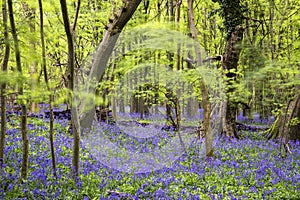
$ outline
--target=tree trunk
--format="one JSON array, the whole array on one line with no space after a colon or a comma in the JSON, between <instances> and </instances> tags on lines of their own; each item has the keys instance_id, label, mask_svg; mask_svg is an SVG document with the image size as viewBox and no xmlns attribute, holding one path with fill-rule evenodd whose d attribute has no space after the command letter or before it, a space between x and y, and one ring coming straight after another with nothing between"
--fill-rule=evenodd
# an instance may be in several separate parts
<instances>
[{"instance_id":1,"label":"tree trunk","mask_svg":"<svg viewBox=\"0 0 300 200\"><path fill-rule=\"evenodd\" d=\"M5 139L6 131L6 95L5 93L6 85L4 82L1 86L1 118L0 147L0 169L1 169L4 162ZM4 73L7 72L8 63L9 59L10 51L10 45L8 35L7 16L7 10L6 1L3 1L2 4L2 12L3 20L4 34L5 52L3 60L2 70Z\"/></svg>"},{"instance_id":2,"label":"tree trunk","mask_svg":"<svg viewBox=\"0 0 300 200\"><path fill-rule=\"evenodd\" d=\"M223 61L222 65L225 72L226 77L227 81L227 100L225 103L225 117L223 127L223 134L224 134L229 137L233 137L238 138L236 127L236 119L237 107L237 103L235 103L231 97L235 89L233 84L235 83L237 77L236 73L239 59L240 51L241 53L241 48L239 45L241 44L243 37L244 27L237 25L227 41L224 57L223 55Z\"/></svg>"},{"instance_id":3,"label":"tree trunk","mask_svg":"<svg viewBox=\"0 0 300 200\"><path fill-rule=\"evenodd\" d=\"M98 48L93 61L92 67L89 73L89 84L87 87L87 93L93 95L95 94L95 84L93 83L98 83L101 79L104 73L109 58L113 50L117 40L121 32L134 13L141 1L142 0L133 0L131 1L126 1L125 0L118 13L114 13L114 17L111 21L106 28L106 31L102 40ZM82 106L85 112L80 120L81 127L86 128L90 128L92 124L95 114L95 103L93 97L88 99L83 99Z\"/></svg>"},{"instance_id":4,"label":"tree trunk","mask_svg":"<svg viewBox=\"0 0 300 200\"><path fill-rule=\"evenodd\" d=\"M21 168L21 176L22 180L26 180L27 178L28 164L28 158L29 146L27 128L27 112L26 103L24 99L22 99L21 104L21 129L22 135L23 151L23 155ZM15 25L13 9L12 2L12 0L8 0L8 6L10 22L11 26L11 30L14 41L15 52L16 62L17 69L20 74L22 74L21 57L20 55L19 44L17 33ZM23 84L19 85L19 95L23 95Z\"/></svg>"},{"instance_id":5,"label":"tree trunk","mask_svg":"<svg viewBox=\"0 0 300 200\"><path fill-rule=\"evenodd\" d=\"M224 104L225 107L223 111L225 112L225 115L223 121L223 127L222 134L223 134L228 137L240 138L239 137L237 133L236 126L236 119L237 105L229 100L229 101L227 100ZM227 98L229 98L228 96Z\"/></svg>"},{"instance_id":6,"label":"tree trunk","mask_svg":"<svg viewBox=\"0 0 300 200\"><path fill-rule=\"evenodd\" d=\"M47 90L50 91L50 87L49 85L47 69L46 64L46 52L44 34L44 30L43 23L44 25L43 14L43 9L42 0L39 0L38 3L39 3L40 21L40 35L41 39L42 55L42 67L44 72L44 76L45 82L47 86ZM52 103L53 101L53 96L51 93L49 96L49 109L50 115L49 113L50 123L50 128L49 132L50 144L51 154L52 162L53 176L56 177L56 161L54 143L54 133L53 135L54 129L54 120Z\"/></svg>"},{"instance_id":7,"label":"tree trunk","mask_svg":"<svg viewBox=\"0 0 300 200\"><path fill-rule=\"evenodd\" d=\"M212 157L213 155L213 145L212 147L213 137L212 132L210 128L210 122L211 104L209 98L209 92L203 78L201 78L201 83L200 88L201 86L202 103L204 110L204 120L203 127L205 136L206 135L205 139L206 151L206 156L208 157ZM188 0L188 14L190 30L192 35L192 37L195 41L195 45L194 46L196 54L197 60L197 67L200 67L202 63L201 50L198 39L198 33L197 29L195 25L194 17L193 4L193 0Z\"/></svg>"},{"instance_id":8,"label":"tree trunk","mask_svg":"<svg viewBox=\"0 0 300 200\"><path fill-rule=\"evenodd\" d=\"M176 0L176 25L178 32L180 29L180 18L181 14L180 12L182 1L183 0ZM181 46L182 45L178 44L177 53L176 63L176 67L178 71L181 70Z\"/></svg>"},{"instance_id":9,"label":"tree trunk","mask_svg":"<svg viewBox=\"0 0 300 200\"><path fill-rule=\"evenodd\" d=\"M181 114L179 110L180 110L179 102L177 97L171 89L167 88L166 89L166 94L165 92L166 102L166 113L167 119L166 124L167 126L171 125L175 130L179 130L180 126L180 120ZM173 112L173 108L174 106L175 113ZM175 117L176 114L176 119Z\"/></svg>"},{"instance_id":10,"label":"tree trunk","mask_svg":"<svg viewBox=\"0 0 300 200\"><path fill-rule=\"evenodd\" d=\"M274 139L278 138L282 139L284 144L286 144L291 140L300 140L300 94L297 94L294 99L289 102L285 110L279 115L270 129L265 132L267 135L268 139Z\"/></svg>"},{"instance_id":11,"label":"tree trunk","mask_svg":"<svg viewBox=\"0 0 300 200\"><path fill-rule=\"evenodd\" d=\"M291 116L289 120L289 130L288 135L289 133L290 140L300 140L300 94L298 94L298 95L290 104L289 110L292 112L290 116Z\"/></svg>"},{"instance_id":12,"label":"tree trunk","mask_svg":"<svg viewBox=\"0 0 300 200\"><path fill-rule=\"evenodd\" d=\"M233 100L232 96L235 90L235 84L237 76L237 68L240 54L241 50L241 43L243 39L243 35L244 29L242 26L243 20L244 19L242 11L242 7L239 0L213 0L214 2L218 1L221 7L221 11L224 18L224 25L227 32L227 38L225 52L223 56L223 61L222 66L226 77L227 87L226 94L227 92L227 98L224 106L225 115L223 121L223 129L222 133L229 137L233 137L238 138L236 127L236 123L237 103Z\"/></svg>"},{"instance_id":13,"label":"tree trunk","mask_svg":"<svg viewBox=\"0 0 300 200\"><path fill-rule=\"evenodd\" d=\"M75 25L73 27L72 31L71 31L68 14L66 2L66 0L60 0L61 9L64 23L65 32L67 37L68 45L68 65L69 79L69 83L68 87L70 93L69 102L71 109L71 123L73 135L72 166L72 172L75 178L79 174L80 158L80 130L78 118L78 113L77 108L73 101L75 99L74 94L75 83L74 85L75 77L74 78L75 71L75 58L74 43L74 39L73 35L75 30ZM76 23L76 19L78 15L78 11L76 11L75 20L74 19L74 24ZM77 6L77 10L78 10L80 5L80 0Z\"/></svg>"}]
</instances>

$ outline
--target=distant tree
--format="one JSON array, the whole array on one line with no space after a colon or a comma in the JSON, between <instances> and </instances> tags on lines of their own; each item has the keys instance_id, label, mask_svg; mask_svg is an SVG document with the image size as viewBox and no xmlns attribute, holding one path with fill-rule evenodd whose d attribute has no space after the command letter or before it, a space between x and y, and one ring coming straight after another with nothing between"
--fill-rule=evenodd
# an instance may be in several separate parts
<instances>
[{"instance_id":1,"label":"distant tree","mask_svg":"<svg viewBox=\"0 0 300 200\"><path fill-rule=\"evenodd\" d=\"M1 86L1 121L0 150L0 168L2 168L2 164L4 163L4 155L5 145L6 125L6 91L6 83L2 83ZM5 52L2 67L2 72L7 72L9 58L10 52L10 46L8 33L7 18L7 8L6 1L4 0L2 3L2 10L4 34Z\"/></svg>"},{"instance_id":2,"label":"distant tree","mask_svg":"<svg viewBox=\"0 0 300 200\"><path fill-rule=\"evenodd\" d=\"M27 179L28 169L28 159L29 145L27 129L27 113L26 102L24 98L23 96L22 98L23 92L23 84L18 84L19 89L18 94L20 95L21 101L21 130L22 134L23 152L21 175L22 180L26 180ZM16 64L19 75L22 75L22 70L21 57L19 47L19 42L16 28L15 24L12 0L8 0L8 7L10 22L11 30L14 42L15 54Z\"/></svg>"},{"instance_id":3,"label":"distant tree","mask_svg":"<svg viewBox=\"0 0 300 200\"><path fill-rule=\"evenodd\" d=\"M41 38L42 56L42 65L44 76L45 81L47 86L47 90L50 91L50 89L46 64L46 50L45 46L44 29L43 7L42 0L38 0L39 4L40 20L40 34ZM50 124L49 135L51 151L52 162L53 174L56 178L56 161L54 145L54 133L53 135L54 129L53 130L54 126L53 105L52 107L53 99L53 94L50 94L49 97L49 112Z\"/></svg>"}]
</instances>

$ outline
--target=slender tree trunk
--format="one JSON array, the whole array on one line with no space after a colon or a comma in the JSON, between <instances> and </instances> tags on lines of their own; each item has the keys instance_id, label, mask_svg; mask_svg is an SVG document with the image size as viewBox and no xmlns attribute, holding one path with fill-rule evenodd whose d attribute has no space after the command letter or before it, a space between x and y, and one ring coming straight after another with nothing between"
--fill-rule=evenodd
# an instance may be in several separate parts
<instances>
[{"instance_id":1,"label":"slender tree trunk","mask_svg":"<svg viewBox=\"0 0 300 200\"><path fill-rule=\"evenodd\" d=\"M44 30L43 23L44 25L43 16L43 9L42 0L38 0L39 4L40 20L40 32L42 51L42 66L44 73L44 77L47 87L48 91L50 91L50 88L48 78L46 63L46 52L44 34ZM50 127L49 134L50 142L51 154L52 162L53 174L55 178L56 176L56 159L55 155L54 138L54 133L53 135L54 129L53 131L54 122L53 109L52 104L53 100L53 96L51 93L49 96L49 100L50 120Z\"/></svg>"},{"instance_id":2,"label":"slender tree trunk","mask_svg":"<svg viewBox=\"0 0 300 200\"><path fill-rule=\"evenodd\" d=\"M270 46L271 44L270 48L272 57L271 57L273 61L275 59L276 47L274 37L274 30L273 26L274 20L274 14L275 6L274 1L270 1L270 8L269 13L270 11L269 22L269 26L268 30L269 28L270 40Z\"/></svg>"},{"instance_id":3,"label":"slender tree trunk","mask_svg":"<svg viewBox=\"0 0 300 200\"><path fill-rule=\"evenodd\" d=\"M24 99L21 102L21 130L22 134L23 152L21 175L22 180L26 180L27 179L28 163L28 158L29 146L27 128L27 112L26 103ZM20 53L19 47L19 43L16 29L15 24L13 12L12 0L8 0L8 6L10 22L11 26L11 30L14 41L15 54L16 60L17 69L20 74L22 74L21 58ZM19 95L23 95L23 84L19 85Z\"/></svg>"},{"instance_id":4,"label":"slender tree trunk","mask_svg":"<svg viewBox=\"0 0 300 200\"><path fill-rule=\"evenodd\" d=\"M0 167L1 169L4 162L5 139L6 131L6 96L5 92L6 88L6 84L4 82L1 86L1 121L0 150ZM6 1L3 1L2 4L2 10L3 22L4 32L5 52L3 60L2 69L3 73L7 72L8 63L9 59L10 51L10 45L8 35L7 16L7 10Z\"/></svg>"},{"instance_id":5,"label":"slender tree trunk","mask_svg":"<svg viewBox=\"0 0 300 200\"><path fill-rule=\"evenodd\" d=\"M76 105L75 106L73 102L74 96L74 89L75 83L74 85L75 76L74 78L75 70L75 60L74 41L73 34L71 30L70 25L67 8L66 1L67 0L60 0L61 9L64 23L65 32L67 37L68 45L68 63L69 79L69 83L68 87L70 92L69 102L71 109L71 123L73 134L73 140L72 161L72 172L74 176L75 177L79 175L80 157L80 128L78 118L78 113ZM78 21L75 18L74 22ZM73 32L75 28L76 27L74 27Z\"/></svg>"},{"instance_id":6,"label":"slender tree trunk","mask_svg":"<svg viewBox=\"0 0 300 200\"><path fill-rule=\"evenodd\" d=\"M74 18L74 23L73 21L72 30L74 34L75 32L75 31L78 19L79 13L81 2L81 0L77 0L77 4L76 11Z\"/></svg>"},{"instance_id":7,"label":"slender tree trunk","mask_svg":"<svg viewBox=\"0 0 300 200\"><path fill-rule=\"evenodd\" d=\"M176 108L175 106L176 119L178 128L179 130L181 119L181 114L182 116L184 106L180 107L180 102L179 97L183 95L181 94L185 91L182 91L182 89L177 89L176 94ZM182 2L182 0L176 0L176 27L178 31L180 28L180 10ZM181 69L181 45L179 44L178 43L177 48L176 63L176 67L177 71L180 71ZM182 99L182 104L184 105L184 103Z\"/></svg>"},{"instance_id":8,"label":"slender tree trunk","mask_svg":"<svg viewBox=\"0 0 300 200\"><path fill-rule=\"evenodd\" d=\"M73 102L74 97L74 93L75 83L74 84L75 78L75 58L74 43L74 39L73 35L75 30L79 9L80 4L80 0L78 3L73 27L71 32L70 24L67 9L66 0L60 0L61 7L64 24L66 34L68 43L68 64L69 78L69 82L68 87L70 91L70 95L69 102L71 109L71 124L73 133L73 137L72 160L72 170L74 177L78 176L79 172L80 160L80 128L78 118L78 114L76 106Z\"/></svg>"},{"instance_id":9,"label":"slender tree trunk","mask_svg":"<svg viewBox=\"0 0 300 200\"><path fill-rule=\"evenodd\" d=\"M201 86L200 84L201 89L202 99L202 103L204 110L204 121L203 125L205 136L206 152L206 156L208 157L212 157L213 155L213 147L212 145L213 141L213 137L212 132L210 128L210 122L211 104L209 98L209 92L203 78L201 78ZM201 50L198 39L198 33L197 29L195 25L194 17L193 4L194 0L188 0L188 14L190 30L192 35L192 37L195 41L195 49L197 60L197 67L200 67L202 63L202 59Z\"/></svg>"},{"instance_id":10,"label":"slender tree trunk","mask_svg":"<svg viewBox=\"0 0 300 200\"><path fill-rule=\"evenodd\" d=\"M180 17L181 15L180 10L182 2L182 0L176 0L176 23L177 29L179 32L180 26ZM178 44L177 53L177 55L176 62L177 60L176 67L178 71L181 69L181 46L182 45Z\"/></svg>"}]
</instances>

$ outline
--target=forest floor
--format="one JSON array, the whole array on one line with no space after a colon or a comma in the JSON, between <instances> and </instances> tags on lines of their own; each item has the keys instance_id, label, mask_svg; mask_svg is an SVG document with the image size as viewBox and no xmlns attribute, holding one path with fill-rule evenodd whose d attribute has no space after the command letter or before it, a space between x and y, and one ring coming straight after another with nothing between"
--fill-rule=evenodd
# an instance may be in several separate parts
<instances>
[{"instance_id":1,"label":"forest floor","mask_svg":"<svg viewBox=\"0 0 300 200\"><path fill-rule=\"evenodd\" d=\"M105 199L298 199L300 195L300 142L290 142L292 155L280 151L280 146L278 142L272 140L268 141L263 137L262 131L239 131L243 139L238 140L215 137L214 152L214 157L210 159L205 159L204 152L204 139L197 139L190 142L185 152L170 164L153 170L144 163L143 171L132 171L120 170L117 166L109 165L95 155L84 141L84 135L82 143L80 175L76 180L72 179L70 171L71 167L72 137L68 132L69 122L63 119L56 120L55 127L55 147L57 166L57 177L52 176L52 164L48 134L49 128L49 120L32 117L28 119L29 141L30 145L29 156L29 169L28 180L22 183L19 181L22 157L22 137L17 114L9 117L6 141L5 156L6 156L4 168L0 172L1 177L0 188L0 199ZM157 150L169 142L174 135L171 131L165 131L161 134L154 134L153 137L141 138L133 137L110 127L103 131L111 142L130 150L145 153Z\"/></svg>"}]
</instances>

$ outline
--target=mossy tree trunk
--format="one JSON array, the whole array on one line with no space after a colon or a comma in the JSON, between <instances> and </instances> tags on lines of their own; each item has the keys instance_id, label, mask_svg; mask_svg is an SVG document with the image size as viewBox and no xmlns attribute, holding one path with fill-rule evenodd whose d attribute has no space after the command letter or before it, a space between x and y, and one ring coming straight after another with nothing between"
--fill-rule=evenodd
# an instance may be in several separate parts
<instances>
[{"instance_id":1,"label":"mossy tree trunk","mask_svg":"<svg viewBox=\"0 0 300 200\"><path fill-rule=\"evenodd\" d=\"M284 144L287 144L289 140L300 140L300 94L296 94L294 99L291 100L288 104L286 108L277 118L270 129L266 131L266 132L268 139L274 139L278 138L282 140Z\"/></svg>"},{"instance_id":2,"label":"mossy tree trunk","mask_svg":"<svg viewBox=\"0 0 300 200\"><path fill-rule=\"evenodd\" d=\"M213 0L213 2L218 2L221 7L221 13L224 19L224 25L227 32L226 45L225 52L223 56L222 65L226 79L227 88L226 92L227 94L227 98L224 105L224 109L225 115L223 121L223 129L222 133L229 137L233 137L238 138L236 127L237 102L234 102L233 97L235 90L235 84L237 80L237 70L241 49L241 43L243 39L244 27L242 26L244 17L243 14L243 9L240 0Z\"/></svg>"},{"instance_id":3,"label":"mossy tree trunk","mask_svg":"<svg viewBox=\"0 0 300 200\"><path fill-rule=\"evenodd\" d=\"M289 130L290 140L300 140L300 94L298 94L298 96L293 100L291 104L291 108L290 108L292 113L289 121Z\"/></svg>"}]
</instances>

